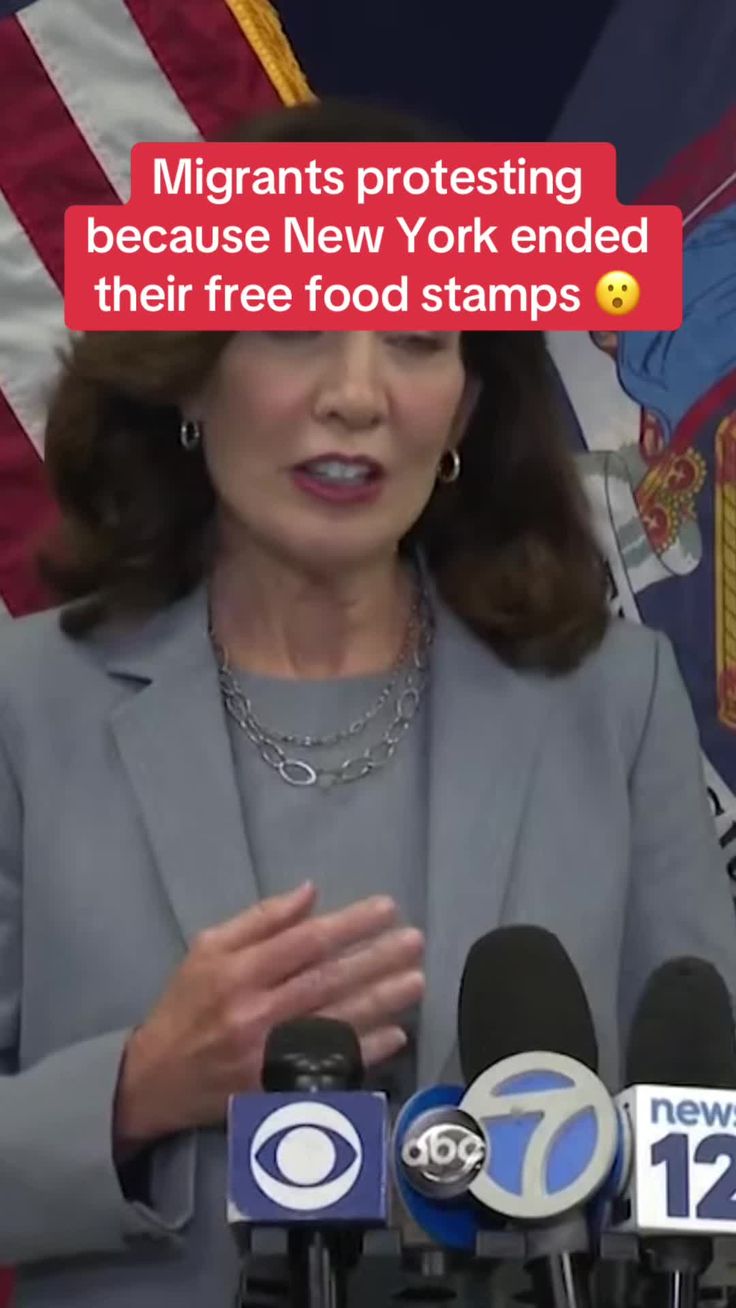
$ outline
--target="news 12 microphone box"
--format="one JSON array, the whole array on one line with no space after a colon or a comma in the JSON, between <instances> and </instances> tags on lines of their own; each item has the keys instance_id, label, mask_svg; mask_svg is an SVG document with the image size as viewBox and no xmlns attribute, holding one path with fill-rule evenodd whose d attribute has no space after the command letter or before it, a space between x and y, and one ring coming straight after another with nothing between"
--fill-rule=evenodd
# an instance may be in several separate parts
<instances>
[{"instance_id":1,"label":"news 12 microphone box","mask_svg":"<svg viewBox=\"0 0 736 1308\"><path fill-rule=\"evenodd\" d=\"M620 1093L616 1098L619 1109L629 1117L633 1140L631 1166L622 1202L613 1205L612 1219L616 1229L655 1234L736 1235L736 1092L704 1088L639 1085Z\"/></svg>"},{"instance_id":2,"label":"news 12 microphone box","mask_svg":"<svg viewBox=\"0 0 736 1308\"><path fill-rule=\"evenodd\" d=\"M230 1225L271 1226L311 1225L320 1226L349 1224L369 1228L387 1224L390 1198L388 1173L389 1119L386 1095L378 1092L356 1091L323 1093L283 1092L232 1095L228 1112L228 1184L227 1215Z\"/></svg>"}]
</instances>

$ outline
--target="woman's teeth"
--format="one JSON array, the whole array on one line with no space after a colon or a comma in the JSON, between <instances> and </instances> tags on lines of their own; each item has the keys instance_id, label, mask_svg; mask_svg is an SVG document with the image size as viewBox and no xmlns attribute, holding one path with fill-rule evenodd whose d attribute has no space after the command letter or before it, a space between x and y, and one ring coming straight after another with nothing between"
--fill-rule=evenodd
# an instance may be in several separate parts
<instances>
[{"instance_id":1,"label":"woman's teeth","mask_svg":"<svg viewBox=\"0 0 736 1308\"><path fill-rule=\"evenodd\" d=\"M372 474L371 469L363 465L352 465L339 462L325 461L319 461L303 465L305 471L311 475L328 481L348 483L368 481Z\"/></svg>"}]
</instances>

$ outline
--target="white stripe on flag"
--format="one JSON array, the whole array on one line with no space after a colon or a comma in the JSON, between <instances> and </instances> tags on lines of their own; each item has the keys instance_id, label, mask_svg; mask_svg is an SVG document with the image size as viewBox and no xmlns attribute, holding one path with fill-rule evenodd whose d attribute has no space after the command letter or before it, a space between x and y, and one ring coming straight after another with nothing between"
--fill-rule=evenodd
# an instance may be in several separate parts
<instances>
[{"instance_id":1,"label":"white stripe on flag","mask_svg":"<svg viewBox=\"0 0 736 1308\"><path fill-rule=\"evenodd\" d=\"M736 182L736 170L734 170L713 190L697 205L691 211L684 211L683 222L683 228L687 238L687 228L703 210L711 204L730 187Z\"/></svg>"},{"instance_id":2,"label":"white stripe on flag","mask_svg":"<svg viewBox=\"0 0 736 1308\"><path fill-rule=\"evenodd\" d=\"M615 450L639 440L641 406L625 393L618 382L614 361L593 343L588 334L580 332L551 331L545 334L549 350L559 372L581 428L587 447L592 450Z\"/></svg>"},{"instance_id":3,"label":"white stripe on flag","mask_svg":"<svg viewBox=\"0 0 736 1308\"><path fill-rule=\"evenodd\" d=\"M54 282L39 259L29 239L0 190L0 304L4 307L0 317L0 388L39 454L43 453L43 438L49 386L58 370L57 348L70 339L64 321L63 300Z\"/></svg>"},{"instance_id":4,"label":"white stripe on flag","mask_svg":"<svg viewBox=\"0 0 736 1308\"><path fill-rule=\"evenodd\" d=\"M137 141L199 141L201 137L182 103L161 70L123 0L38 0L17 16L51 80L118 195L125 201L129 195L130 150Z\"/></svg>"}]
</instances>

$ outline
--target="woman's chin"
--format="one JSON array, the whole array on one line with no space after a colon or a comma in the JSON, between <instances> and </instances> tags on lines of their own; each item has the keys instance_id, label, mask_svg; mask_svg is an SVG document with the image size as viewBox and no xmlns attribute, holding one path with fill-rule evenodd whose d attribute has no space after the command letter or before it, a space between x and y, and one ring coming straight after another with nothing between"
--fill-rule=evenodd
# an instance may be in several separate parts
<instances>
[{"instance_id":1,"label":"woman's chin","mask_svg":"<svg viewBox=\"0 0 736 1308\"><path fill-rule=\"evenodd\" d=\"M399 537L364 533L360 535L333 531L330 535L319 536L309 535L286 542L282 541L276 548L282 558L287 553L297 566L321 574L333 574L372 566L382 558L388 563L397 553Z\"/></svg>"}]
</instances>

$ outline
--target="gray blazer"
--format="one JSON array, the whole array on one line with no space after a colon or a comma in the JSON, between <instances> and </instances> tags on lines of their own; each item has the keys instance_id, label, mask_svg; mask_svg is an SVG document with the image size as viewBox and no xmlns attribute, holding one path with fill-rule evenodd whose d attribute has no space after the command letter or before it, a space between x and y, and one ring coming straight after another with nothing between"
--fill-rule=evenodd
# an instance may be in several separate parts
<instances>
[{"instance_id":1,"label":"gray blazer","mask_svg":"<svg viewBox=\"0 0 736 1308\"><path fill-rule=\"evenodd\" d=\"M16 621L4 630L0 650L0 1072L0 1261L20 1265L15 1303L23 1308L231 1308L239 1269L225 1221L226 1162L223 1131L206 1130L173 1136L153 1148L151 1207L125 1197L111 1159L111 1110L121 1052L129 1030L146 1015L197 932L240 912L257 895L206 627L205 591L202 587L126 635L106 633L77 644L62 634L54 611ZM439 614L433 683L428 846L428 987L420 1025L419 1080L435 1081L452 1061L457 984L468 948L479 935L502 922L536 922L559 934L580 972L597 1023L604 1077L617 1085L620 1038L648 972L666 957L691 952L714 961L735 992L736 928L721 855L704 788L696 725L667 637L616 618L600 649L575 672L556 679L510 671L444 607Z\"/></svg>"}]
</instances>

